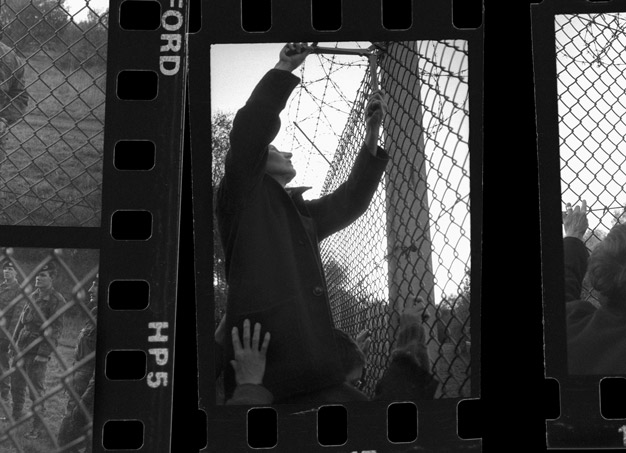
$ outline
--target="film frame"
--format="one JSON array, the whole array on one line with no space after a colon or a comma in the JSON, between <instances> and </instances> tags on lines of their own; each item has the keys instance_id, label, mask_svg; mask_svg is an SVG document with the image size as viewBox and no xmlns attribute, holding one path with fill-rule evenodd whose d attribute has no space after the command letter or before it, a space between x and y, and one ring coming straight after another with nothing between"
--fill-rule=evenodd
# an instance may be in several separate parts
<instances>
[{"instance_id":1,"label":"film frame","mask_svg":"<svg viewBox=\"0 0 626 453\"><path fill-rule=\"evenodd\" d=\"M203 2L202 7L202 23L199 31L190 35L190 60L189 103L193 185L196 271L197 330L198 334L199 408L206 413L207 445L202 451L222 451L227 448L245 451L252 450L246 439L246 415L250 407L220 407L215 405L215 386L203 384L214 373L215 351L205 345L212 343L216 327L206 321L214 318L215 303L207 303L213 292L213 265L207 257L212 255L212 246L206 247L205 243L212 243L213 220L211 215L212 197L206 187L206 175L211 166L211 159L206 151L211 135L204 121L212 115L210 86L211 74L210 46L222 44L283 43L292 40L315 42L369 41L374 42L458 39L468 41L470 81L469 85L470 123L471 224L472 228L471 275L472 286L471 309L472 332L471 355L473 365L470 398L478 398L480 394L480 261L481 201L482 143L481 121L482 115L482 29L463 30L453 27L450 5L413 5L410 27L402 31L385 29L381 23L380 3L374 2L363 5L343 2L340 31L316 31L311 24L311 4L307 2L285 4L273 2L269 31L262 33L245 32L242 27L240 5L223 2ZM437 451L451 451L481 448L480 440L461 440L457 434L457 406L462 397L418 402L419 434L417 441L393 445L387 438L386 412L389 404L369 402L343 404L349 413L348 438L344 444L323 447L335 451L409 451L414 448ZM316 437L316 409L310 405L278 405L271 406L276 412L278 423L278 443L272 448L278 451L296 448L310 450L322 448Z\"/></svg>"},{"instance_id":2,"label":"film frame","mask_svg":"<svg viewBox=\"0 0 626 453\"><path fill-rule=\"evenodd\" d=\"M547 418L547 449L610 449L624 447L624 414L619 402L623 372L601 372L591 363L582 366L568 345L576 337L568 331L568 304L586 303L597 308L602 306L599 293L586 278L581 281L581 295L570 303L565 299L570 290L564 282L569 273L564 261L564 252L574 257L573 238L566 247L564 240L564 216L567 212L566 203L580 207L582 200L588 201L587 216L589 224L582 241L586 250L593 250L615 223L620 223L618 214L613 222L610 218L618 209L606 200L611 197L619 206L618 195L611 187L619 177L619 171L607 178L602 170L587 179L586 172L602 161L610 172L612 158L619 160L619 152L606 151L621 147L610 143L611 134L619 130L619 122L608 113L602 120L597 115L599 111L611 112L619 109L606 87L619 78L612 70L620 64L613 51L621 45L620 18L626 10L626 3L618 1L608 3L554 0L531 6L535 77L539 175L542 279L543 287L545 372L546 386L552 399L552 418ZM581 113L582 106L585 110L576 121L571 115ZM618 27L609 26L614 19ZM581 97L574 102L572 95ZM573 269L573 260L567 265Z\"/></svg>"},{"instance_id":3,"label":"film frame","mask_svg":"<svg viewBox=\"0 0 626 453\"><path fill-rule=\"evenodd\" d=\"M36 307L30 294L36 284L35 273L52 264L73 283L67 305L44 323L38 344L51 344L47 324L63 318L74 306L84 310L89 287L96 275L98 279L96 323L95 350L77 365L68 362L68 372L90 363L94 368L91 387L93 401L91 413L81 406L87 420L77 436L67 443L59 443L56 430L63 414L56 415L55 424L49 425L39 447L33 439L26 446L14 431L39 417L37 410L27 411L24 419L3 421L2 447L14 451L43 447L43 451L100 451L123 450L162 452L170 451L170 431L172 412L174 342L177 287L179 222L182 175L183 130L186 72L187 2L129 1L107 3L106 64L102 141L100 145L101 201L97 222L85 224L78 222L56 227L53 223L2 225L2 257L19 265L19 257L34 249L42 258L23 266L19 273L25 305ZM87 271L73 272L71 253L92 250L98 255ZM60 376L63 382L43 395L43 404L66 391L76 400L80 397L65 373ZM72 344L64 345L72 358L76 339L72 336ZM75 20L68 8L64 14L69 17L69 23Z\"/></svg>"}]
</instances>

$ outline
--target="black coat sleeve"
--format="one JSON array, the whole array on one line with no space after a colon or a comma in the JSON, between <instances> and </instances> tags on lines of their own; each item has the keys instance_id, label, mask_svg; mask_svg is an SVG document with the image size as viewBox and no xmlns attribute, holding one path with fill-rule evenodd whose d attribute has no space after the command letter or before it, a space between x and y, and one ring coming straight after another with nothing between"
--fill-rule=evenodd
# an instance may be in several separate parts
<instances>
[{"instance_id":1,"label":"black coat sleeve","mask_svg":"<svg viewBox=\"0 0 626 453\"><path fill-rule=\"evenodd\" d=\"M280 121L279 114L283 110L290 95L299 82L299 78L287 71L272 69L262 78L253 91L245 106L238 111L233 121L233 125L230 135L230 147L225 160L225 175L220 185L218 196L223 206L236 208L245 202L250 192L263 178L269 145L276 136L280 128Z\"/></svg>"},{"instance_id":2,"label":"black coat sleeve","mask_svg":"<svg viewBox=\"0 0 626 453\"><path fill-rule=\"evenodd\" d=\"M564 252L564 269L565 291L565 302L580 300L582 289L582 283L587 270L589 253L584 244L580 239L572 237L566 237L563 242Z\"/></svg>"},{"instance_id":3,"label":"black coat sleeve","mask_svg":"<svg viewBox=\"0 0 626 453\"><path fill-rule=\"evenodd\" d=\"M379 184L380 180L389 160L387 153L379 146L376 157L372 155L366 148L362 147L357 157L347 180L343 183L333 192L318 199L306 202L307 207L316 225L318 238L320 241L352 223L366 211Z\"/></svg>"}]
</instances>

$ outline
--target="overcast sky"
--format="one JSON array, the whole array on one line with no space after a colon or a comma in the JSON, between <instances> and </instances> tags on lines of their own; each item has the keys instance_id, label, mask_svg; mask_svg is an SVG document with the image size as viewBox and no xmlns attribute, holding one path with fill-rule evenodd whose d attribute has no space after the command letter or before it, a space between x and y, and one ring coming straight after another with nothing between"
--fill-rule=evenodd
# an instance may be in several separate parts
<instances>
[{"instance_id":1,"label":"overcast sky","mask_svg":"<svg viewBox=\"0 0 626 453\"><path fill-rule=\"evenodd\" d=\"M87 2L84 0L66 0L65 6L74 17L74 22L79 22L87 19L88 15L88 9L86 8ZM93 10L100 13L105 10L109 7L109 0L90 0L89 3L89 7Z\"/></svg>"}]
</instances>

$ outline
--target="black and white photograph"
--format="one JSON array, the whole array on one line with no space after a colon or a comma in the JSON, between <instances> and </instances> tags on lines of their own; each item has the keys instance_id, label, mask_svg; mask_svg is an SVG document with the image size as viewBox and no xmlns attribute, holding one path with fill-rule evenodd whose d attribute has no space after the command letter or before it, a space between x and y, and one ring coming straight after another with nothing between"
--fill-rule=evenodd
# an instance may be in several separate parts
<instances>
[{"instance_id":1,"label":"black and white photograph","mask_svg":"<svg viewBox=\"0 0 626 453\"><path fill-rule=\"evenodd\" d=\"M617 11L618 5L589 4L574 8L569 3L556 0L549 5L532 6L539 189L543 339L545 401L550 410L546 415L546 444L548 449L567 448L623 448L623 407L620 396L626 373L626 346L624 342L624 293L626 199L624 189L626 183L624 138L626 106L624 102L624 52L626 44L625 13Z\"/></svg>"},{"instance_id":2,"label":"black and white photograph","mask_svg":"<svg viewBox=\"0 0 626 453\"><path fill-rule=\"evenodd\" d=\"M7 247L0 249L3 277L0 288L0 450L4 452L20 452L45 453L53 451L92 451L92 422L94 415L95 368L97 316L99 289L99 251L94 249L55 249Z\"/></svg>"},{"instance_id":3,"label":"black and white photograph","mask_svg":"<svg viewBox=\"0 0 626 453\"><path fill-rule=\"evenodd\" d=\"M0 7L0 225L98 227L101 221L105 94L107 52L108 0L2 0Z\"/></svg>"},{"instance_id":4,"label":"black and white photograph","mask_svg":"<svg viewBox=\"0 0 626 453\"><path fill-rule=\"evenodd\" d=\"M427 40L395 42L297 42L262 44L217 44L211 46L211 107L213 223L213 277L214 319L198 320L198 324L215 322L216 405L323 404L369 401L422 401L476 396L477 382L472 382L473 358L479 358L470 314L480 292L473 297L472 265L469 122L469 46L466 40ZM199 386L207 385L212 374L200 377ZM203 347L199 347L199 361L204 360Z\"/></svg>"},{"instance_id":5,"label":"black and white photograph","mask_svg":"<svg viewBox=\"0 0 626 453\"><path fill-rule=\"evenodd\" d=\"M555 21L559 131L559 147L563 221L564 285L567 338L567 368L569 374L607 376L626 373L626 326L622 321L626 306L626 197L624 190L626 182L626 147L623 140L626 114L623 87L626 83L624 72L626 43L626 13L556 14Z\"/></svg>"}]
</instances>

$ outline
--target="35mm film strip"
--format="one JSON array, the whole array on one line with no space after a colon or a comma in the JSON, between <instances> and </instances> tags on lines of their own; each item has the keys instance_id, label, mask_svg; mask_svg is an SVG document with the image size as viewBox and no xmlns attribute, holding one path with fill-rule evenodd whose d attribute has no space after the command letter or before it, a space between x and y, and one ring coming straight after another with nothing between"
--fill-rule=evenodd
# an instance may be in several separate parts
<instances>
[{"instance_id":1,"label":"35mm film strip","mask_svg":"<svg viewBox=\"0 0 626 453\"><path fill-rule=\"evenodd\" d=\"M1 136L0 187L2 281L0 291L0 450L8 452L52 452L128 450L152 452L169 452L173 377L174 316L178 262L178 241L186 52L187 3L182 1L145 2L127 1L99 2L31 0L4 0L0 5L1 40L0 125Z\"/></svg>"},{"instance_id":2,"label":"35mm film strip","mask_svg":"<svg viewBox=\"0 0 626 453\"><path fill-rule=\"evenodd\" d=\"M535 73L541 205L541 247L545 335L546 377L550 378L552 398L558 402L547 424L547 448L620 448L626 445L623 403L625 366L623 340L623 311L622 278L616 273L624 264L622 251L624 246L620 233L623 229L624 195L623 93L614 90L623 84L623 57L626 35L624 25L626 3L618 1L607 4L579 1L551 0L532 7L533 42Z\"/></svg>"},{"instance_id":3,"label":"35mm film strip","mask_svg":"<svg viewBox=\"0 0 626 453\"><path fill-rule=\"evenodd\" d=\"M463 439L458 436L457 413L460 401L480 398L480 248L482 196L482 28L455 28L450 4L403 2L403 14L393 14L388 2L269 2L254 6L247 2L203 1L201 30L191 35L189 101L193 183L200 409L206 413L206 451L246 451L261 448L277 451L437 451L480 450L481 439Z\"/></svg>"}]
</instances>

